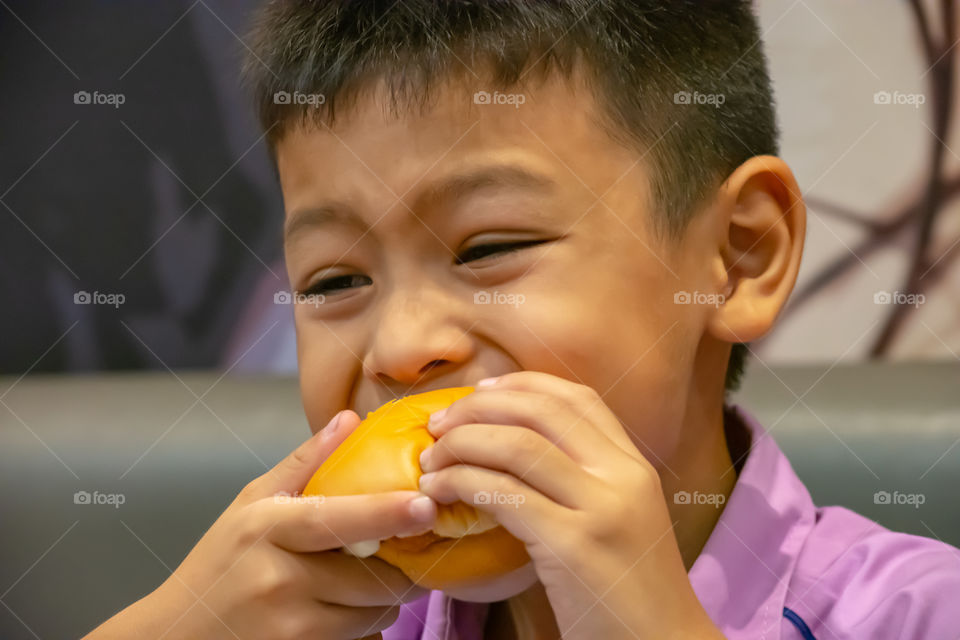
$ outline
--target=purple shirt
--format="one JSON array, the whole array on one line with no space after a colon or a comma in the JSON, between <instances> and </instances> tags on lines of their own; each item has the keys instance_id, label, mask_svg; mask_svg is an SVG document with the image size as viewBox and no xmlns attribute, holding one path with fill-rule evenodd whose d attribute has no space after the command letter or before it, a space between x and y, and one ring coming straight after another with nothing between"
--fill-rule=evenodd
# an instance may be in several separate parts
<instances>
[{"instance_id":1,"label":"purple shirt","mask_svg":"<svg viewBox=\"0 0 960 640\"><path fill-rule=\"evenodd\" d=\"M707 613L728 639L775 640L863 640L906 639L955 640L960 638L960 551L937 540L890 531L842 506L817 507L772 437L741 406L731 406L750 433L753 445L717 524L688 574L692 585ZM481 640L488 604L455 600L437 590L403 607L396 623L383 632L383 640Z\"/></svg>"}]
</instances>

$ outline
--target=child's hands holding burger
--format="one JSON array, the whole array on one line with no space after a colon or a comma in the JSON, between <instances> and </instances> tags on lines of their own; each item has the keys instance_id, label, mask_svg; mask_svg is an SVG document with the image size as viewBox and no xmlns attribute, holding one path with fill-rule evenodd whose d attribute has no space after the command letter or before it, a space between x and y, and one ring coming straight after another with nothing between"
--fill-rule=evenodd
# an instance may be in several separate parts
<instances>
[{"instance_id":1,"label":"child's hands holding burger","mask_svg":"<svg viewBox=\"0 0 960 640\"><path fill-rule=\"evenodd\" d=\"M564 639L613 638L721 637L696 597L685 570L657 472L633 444L617 418L593 389L546 373L525 371L499 376L492 385L477 384L477 391L453 403L446 411L435 413L429 429L439 440L422 455L421 490L443 504L460 500L490 513L526 546L555 615ZM478 494L491 499L475 500Z\"/></svg>"},{"instance_id":2,"label":"child's hands holding burger","mask_svg":"<svg viewBox=\"0 0 960 640\"><path fill-rule=\"evenodd\" d=\"M204 535L182 563L158 589L98 627L88 639L121 637L258 639L298 638L353 639L377 633L393 624L399 612L399 604L422 597L427 590L414 586L401 571L377 558L360 559L335 550L344 544L428 530L436 516L436 504L413 491L318 499L301 497L276 498L300 492L319 465L361 421L351 410L338 414L341 423L335 431L328 425L266 473L250 482ZM420 496L418 518L411 510L411 499Z\"/></svg>"}]
</instances>

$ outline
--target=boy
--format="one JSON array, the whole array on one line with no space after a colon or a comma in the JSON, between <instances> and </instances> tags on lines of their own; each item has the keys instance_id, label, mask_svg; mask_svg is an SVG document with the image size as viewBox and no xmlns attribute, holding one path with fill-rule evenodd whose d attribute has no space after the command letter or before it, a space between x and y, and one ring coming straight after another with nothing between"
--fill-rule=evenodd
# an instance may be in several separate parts
<instances>
[{"instance_id":1,"label":"boy","mask_svg":"<svg viewBox=\"0 0 960 640\"><path fill-rule=\"evenodd\" d=\"M790 168L778 158L773 103L755 19L747 2L564 0L350 2L269 2L256 20L247 70L285 198L285 253L295 304L302 398L314 436L277 467L248 485L163 586L97 629L90 637L354 638L383 632L383 638L949 638L960 630L960 555L937 541L890 532L840 507L816 508L772 439L741 407L725 407L725 391L736 387L747 343L769 331L795 283L803 246L806 210ZM437 444L424 453L421 491L278 504L273 494L301 490L314 470L368 411L404 394L471 383L478 390L432 418ZM527 546L532 562L504 579L456 593L424 593L388 564L336 552L346 543L428 530L438 502L469 501L481 490L511 498L480 504Z\"/></svg>"}]
</instances>

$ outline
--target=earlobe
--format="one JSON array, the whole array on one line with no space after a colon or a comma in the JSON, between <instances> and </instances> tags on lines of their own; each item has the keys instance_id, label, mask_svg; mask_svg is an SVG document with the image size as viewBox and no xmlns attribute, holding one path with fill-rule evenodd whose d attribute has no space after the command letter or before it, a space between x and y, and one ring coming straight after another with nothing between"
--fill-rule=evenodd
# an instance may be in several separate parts
<instances>
[{"instance_id":1,"label":"earlobe","mask_svg":"<svg viewBox=\"0 0 960 640\"><path fill-rule=\"evenodd\" d=\"M725 206L729 208L726 222L721 255L727 278L724 301L711 316L708 326L710 335L726 342L748 342L758 339L769 331L793 288L799 270L805 233L806 209L798 186L790 168L779 158L771 156L756 156L743 163L731 174L723 185Z\"/></svg>"}]
</instances>

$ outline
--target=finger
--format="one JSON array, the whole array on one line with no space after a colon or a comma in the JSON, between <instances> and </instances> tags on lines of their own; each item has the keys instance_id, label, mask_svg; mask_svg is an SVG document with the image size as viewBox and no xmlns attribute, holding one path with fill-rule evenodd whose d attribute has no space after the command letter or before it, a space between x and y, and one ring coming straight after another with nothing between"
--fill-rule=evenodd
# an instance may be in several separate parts
<instances>
[{"instance_id":1,"label":"finger","mask_svg":"<svg viewBox=\"0 0 960 640\"><path fill-rule=\"evenodd\" d=\"M563 400L548 394L508 389L493 389L473 393L454 402L439 421L435 420L429 427L431 434L438 438L459 425L475 423L484 423L527 427L538 433L557 446L578 464L595 466L610 462L611 455L619 455L622 451L592 425L590 415L582 409L576 411Z\"/></svg>"},{"instance_id":2,"label":"finger","mask_svg":"<svg viewBox=\"0 0 960 640\"><path fill-rule=\"evenodd\" d=\"M607 391L598 392L595 388L544 372L534 371L516 371L494 378L495 382L478 388L478 390L511 389L519 391L538 392L551 395L566 402L570 407L579 408L578 413L586 413L592 423L613 442L634 458L640 455L629 433L619 419L602 400Z\"/></svg>"},{"instance_id":3,"label":"finger","mask_svg":"<svg viewBox=\"0 0 960 640\"><path fill-rule=\"evenodd\" d=\"M311 592L316 600L346 606L362 607L379 606L391 606L416 600L428 594L428 590L413 584L399 569L376 557L360 558L337 552L288 554L296 569L313 588Z\"/></svg>"},{"instance_id":4,"label":"finger","mask_svg":"<svg viewBox=\"0 0 960 640\"><path fill-rule=\"evenodd\" d=\"M513 476L505 473L470 465L458 464L420 477L420 490L443 504L461 501L490 514L513 535L527 544L534 544L545 536L556 535L556 531L565 529L564 523L573 521L574 511L554 502Z\"/></svg>"},{"instance_id":5,"label":"finger","mask_svg":"<svg viewBox=\"0 0 960 640\"><path fill-rule=\"evenodd\" d=\"M254 517L261 519L269 541L278 546L294 552L314 552L338 548L348 544L375 539L380 540L412 531L422 531L431 527L436 518L436 503L415 491L397 491L353 496L314 496L290 498L282 503L272 498L262 499L252 506L259 511Z\"/></svg>"},{"instance_id":6,"label":"finger","mask_svg":"<svg viewBox=\"0 0 960 640\"><path fill-rule=\"evenodd\" d=\"M327 425L299 446L271 469L248 484L243 493L244 502L248 503L262 498L280 493L293 494L302 490L320 465L355 428L360 422L359 416L351 410L345 410L336 414Z\"/></svg>"},{"instance_id":7,"label":"finger","mask_svg":"<svg viewBox=\"0 0 960 640\"><path fill-rule=\"evenodd\" d=\"M589 496L601 487L598 479L578 465L560 449L537 432L527 428L515 426L480 424L467 424L451 429L421 455L421 466L424 472L433 472L455 464L468 464L504 472L516 477L555 502L574 509L589 507Z\"/></svg>"}]
</instances>

